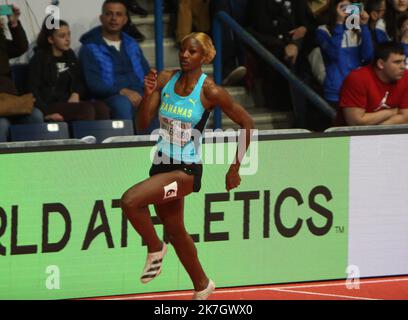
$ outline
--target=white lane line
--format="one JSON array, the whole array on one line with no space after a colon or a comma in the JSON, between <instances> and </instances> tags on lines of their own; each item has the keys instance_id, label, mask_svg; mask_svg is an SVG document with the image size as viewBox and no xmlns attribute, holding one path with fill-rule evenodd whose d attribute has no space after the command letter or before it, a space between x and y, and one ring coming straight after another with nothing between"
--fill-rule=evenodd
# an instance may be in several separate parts
<instances>
[{"instance_id":1,"label":"white lane line","mask_svg":"<svg viewBox=\"0 0 408 320\"><path fill-rule=\"evenodd\" d=\"M290 286L286 286L273 288L263 288L241 289L235 289L225 290L221 289L214 291L213 295L217 294L230 293L253 292L263 291L280 290L294 289L327 287L338 286L345 286L345 282L340 283L335 283L317 284ZM139 294L132 296L112 298L95 298L98 300L126 300L147 299L151 299L163 297L171 297L192 296L192 292L188 293L181 293L161 294L159 293L151 295L144 295L142 296ZM367 284L384 283L391 282L408 281L408 278L399 278L397 279L373 280L360 280L361 285Z\"/></svg>"},{"instance_id":2,"label":"white lane line","mask_svg":"<svg viewBox=\"0 0 408 320\"><path fill-rule=\"evenodd\" d=\"M361 297L353 296L349 296L333 294L320 293L303 291L292 290L280 289L270 289L272 290L280 292L295 293L302 294L315 295L322 296L326 296L338 298L343 298L361 300L382 300L380 299L376 299Z\"/></svg>"},{"instance_id":3,"label":"white lane line","mask_svg":"<svg viewBox=\"0 0 408 320\"><path fill-rule=\"evenodd\" d=\"M312 285L314 284L307 285L303 285L291 286L276 288L279 289L286 289L305 288L314 288L321 287L340 286L345 286L345 282L341 282L343 283L336 283L328 284L330 283L322 284L318 284ZM408 281L408 278L401 278L397 279L377 280L367 280L361 279L359 283L363 285L368 284L382 283L393 282Z\"/></svg>"}]
</instances>

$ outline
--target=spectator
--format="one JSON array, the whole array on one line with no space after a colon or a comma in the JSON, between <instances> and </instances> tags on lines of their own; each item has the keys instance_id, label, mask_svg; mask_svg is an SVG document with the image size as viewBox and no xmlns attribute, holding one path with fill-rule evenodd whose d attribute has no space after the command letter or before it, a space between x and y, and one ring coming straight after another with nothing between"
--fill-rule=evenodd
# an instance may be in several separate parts
<instances>
[{"instance_id":1,"label":"spectator","mask_svg":"<svg viewBox=\"0 0 408 320\"><path fill-rule=\"evenodd\" d=\"M296 30L296 35L294 30L292 33L295 34L295 39L304 39L302 46L302 51L305 51L306 54L310 52L314 48L318 47L315 36L315 33L318 27L321 25L327 24L327 15L331 0L303 0L296 3L293 7L296 22L299 27Z\"/></svg>"},{"instance_id":2,"label":"spectator","mask_svg":"<svg viewBox=\"0 0 408 320\"><path fill-rule=\"evenodd\" d=\"M21 12L15 5L13 8L14 14L8 17L8 25L11 35L11 40L6 39L4 32L4 26L0 25L0 141L7 141L8 137L9 127L12 124L32 123L43 122L43 116L39 109L33 108L34 102L32 94L27 94L20 97L11 78L11 72L9 59L17 57L21 55L27 51L28 45L27 37L19 19Z\"/></svg>"},{"instance_id":3,"label":"spectator","mask_svg":"<svg viewBox=\"0 0 408 320\"><path fill-rule=\"evenodd\" d=\"M404 51L400 43L391 42L387 42L377 45L375 52L375 56L372 65L363 67L351 72L345 81L341 91L340 109L338 113L337 121L337 125L343 124L352 125L408 124L408 70L405 69L405 58Z\"/></svg>"},{"instance_id":4,"label":"spectator","mask_svg":"<svg viewBox=\"0 0 408 320\"><path fill-rule=\"evenodd\" d=\"M82 44L80 51L80 59L83 69L86 83L93 97L99 99L103 99L111 110L111 114L114 119L133 119L135 115L135 111L140 105L142 98L144 83L144 77L149 70L149 65L136 41L125 33L122 30L127 21L126 7L123 1L119 0L105 0L100 18L102 26L93 29L82 36L80 40Z\"/></svg>"},{"instance_id":5,"label":"spectator","mask_svg":"<svg viewBox=\"0 0 408 320\"><path fill-rule=\"evenodd\" d=\"M176 43L179 44L182 39L193 31L193 27L197 32L203 32L208 34L210 31L210 27L209 4L210 0L178 0L177 23L175 35L176 39Z\"/></svg>"},{"instance_id":6,"label":"spectator","mask_svg":"<svg viewBox=\"0 0 408 320\"><path fill-rule=\"evenodd\" d=\"M312 73L314 74L316 79L321 83L323 83L325 76L324 63L321 57L320 49L316 40L316 30L321 25L327 24L326 20L328 9L330 4L330 0L303 0L296 4L294 9L296 19L300 25L304 26L304 40L302 43L298 61L298 72L303 79L307 79L309 83L311 81L307 77Z\"/></svg>"},{"instance_id":7,"label":"spectator","mask_svg":"<svg viewBox=\"0 0 408 320\"><path fill-rule=\"evenodd\" d=\"M148 14L147 10L140 5L137 0L124 0L128 10L129 11L135 14L142 16L142 17L146 17Z\"/></svg>"},{"instance_id":8,"label":"spectator","mask_svg":"<svg viewBox=\"0 0 408 320\"><path fill-rule=\"evenodd\" d=\"M384 18L386 7L386 5L385 0L367 0L366 6L366 10L369 15L369 23L368 23L370 31L372 36L372 40L374 45L377 44L376 27L377 24L379 20Z\"/></svg>"},{"instance_id":9,"label":"spectator","mask_svg":"<svg viewBox=\"0 0 408 320\"><path fill-rule=\"evenodd\" d=\"M321 25L327 24L327 13L330 6L330 0L304 0L297 1L294 10L297 25L302 26L298 29L298 33L304 34L297 61L295 70L297 75L307 84L320 94L323 94L323 83L326 76L326 72L322 56L321 51L316 40L316 30ZM332 120L319 110L312 105L312 103L296 92L292 90L292 96L296 127L305 128L315 131L323 131L332 125Z\"/></svg>"},{"instance_id":10,"label":"spectator","mask_svg":"<svg viewBox=\"0 0 408 320\"><path fill-rule=\"evenodd\" d=\"M397 22L398 32L398 40L402 45L403 46L406 58L406 66L408 70L408 12L404 12L406 13L401 14Z\"/></svg>"},{"instance_id":11,"label":"spectator","mask_svg":"<svg viewBox=\"0 0 408 320\"><path fill-rule=\"evenodd\" d=\"M137 0L125 0L128 10L134 14L137 14L143 17L147 16L148 12L148 11L139 4ZM162 8L164 13L175 13L177 5L176 2L179 0L163 0L163 8Z\"/></svg>"},{"instance_id":12,"label":"spectator","mask_svg":"<svg viewBox=\"0 0 408 320\"><path fill-rule=\"evenodd\" d=\"M292 68L296 62L298 55L300 42L304 34L304 29L297 25L295 19L292 1L260 0L254 2L249 6L250 12L248 31L273 54L290 68ZM262 80L262 88L265 106L275 110L291 110L291 100L288 83L274 68L264 61L258 61L257 64Z\"/></svg>"},{"instance_id":13,"label":"spectator","mask_svg":"<svg viewBox=\"0 0 408 320\"><path fill-rule=\"evenodd\" d=\"M163 5L163 11L164 13L168 13L172 14L176 13L177 9L177 1L179 0L164 0Z\"/></svg>"},{"instance_id":14,"label":"spectator","mask_svg":"<svg viewBox=\"0 0 408 320\"><path fill-rule=\"evenodd\" d=\"M39 123L43 122L43 117L41 112L37 109L33 109L34 99L32 94L27 94L22 96L18 96L11 94L4 93L3 89L7 88L0 84L2 86L0 92L0 142L4 142L8 140L9 133L9 129L10 125L15 124L20 124Z\"/></svg>"},{"instance_id":15,"label":"spectator","mask_svg":"<svg viewBox=\"0 0 408 320\"><path fill-rule=\"evenodd\" d=\"M404 0L386 0L386 8L384 18L379 20L376 25L376 37L379 43L394 40L392 41L397 41L397 24L398 18L402 13L407 11L408 7L408 1Z\"/></svg>"},{"instance_id":16,"label":"spectator","mask_svg":"<svg viewBox=\"0 0 408 320\"><path fill-rule=\"evenodd\" d=\"M325 17L324 13L326 12L331 1L332 0L307 0L301 2L306 2L307 6L306 11L305 9L305 14L309 16L309 20L317 27L319 25L324 24L318 22L328 22L326 21L322 21L326 18Z\"/></svg>"},{"instance_id":17,"label":"spectator","mask_svg":"<svg viewBox=\"0 0 408 320\"><path fill-rule=\"evenodd\" d=\"M329 11L329 23L323 26L320 26L316 32L316 38L322 52L326 70L326 77L324 83L324 97L330 104L336 108L339 100L340 88L345 78L351 71L364 64L370 62L373 54L373 47L369 30L367 25L369 18L367 12L363 11L360 14L360 20L361 30L351 29L346 26L346 22L348 15L345 8L351 3L348 1L340 1L338 0L331 3Z\"/></svg>"},{"instance_id":18,"label":"spectator","mask_svg":"<svg viewBox=\"0 0 408 320\"><path fill-rule=\"evenodd\" d=\"M72 49L70 49L71 37L69 25L63 20L57 21L53 20L53 25L59 25L59 28L48 28L46 24L47 18L44 22L40 33L38 37L36 51L30 62L30 91L33 93L36 100L35 104L44 114L46 120L57 121L94 120L105 120L110 118L109 110L104 103L96 101L82 102L85 95L85 88L82 79L79 62Z\"/></svg>"},{"instance_id":19,"label":"spectator","mask_svg":"<svg viewBox=\"0 0 408 320\"><path fill-rule=\"evenodd\" d=\"M222 28L222 71L223 85L234 85L244 78L247 72L245 65L245 53L242 45L232 30L228 28ZM213 20L218 12L223 11L227 13L239 24L244 27L247 23L247 18L248 0L219 0L217 1L211 1L210 6L211 20Z\"/></svg>"}]
</instances>

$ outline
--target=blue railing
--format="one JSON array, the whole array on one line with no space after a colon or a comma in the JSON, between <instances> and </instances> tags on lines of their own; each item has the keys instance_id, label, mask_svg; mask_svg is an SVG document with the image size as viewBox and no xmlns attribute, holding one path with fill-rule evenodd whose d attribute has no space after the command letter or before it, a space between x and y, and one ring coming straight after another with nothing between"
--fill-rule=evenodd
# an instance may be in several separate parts
<instances>
[{"instance_id":1,"label":"blue railing","mask_svg":"<svg viewBox=\"0 0 408 320\"><path fill-rule=\"evenodd\" d=\"M156 68L158 72L162 71L164 67L163 44L163 37L164 39L163 32L163 14L162 10L163 6L163 0L155 0L154 10L155 18L155 52Z\"/></svg>"},{"instance_id":2,"label":"blue railing","mask_svg":"<svg viewBox=\"0 0 408 320\"><path fill-rule=\"evenodd\" d=\"M271 53L263 46L248 32L244 29L232 18L226 13L226 12L220 11L215 17L213 24L213 34L214 42L217 52L214 63L214 79L217 85L221 85L222 81L222 23L228 28L232 29L236 36L253 49L261 57L267 62L284 77L285 77L293 88L306 97L319 109L332 119L334 119L336 112L329 104L309 87L294 75L295 74L283 64ZM222 118L220 109L216 107L214 117L214 124L215 128L221 128L221 120Z\"/></svg>"},{"instance_id":3,"label":"blue railing","mask_svg":"<svg viewBox=\"0 0 408 320\"><path fill-rule=\"evenodd\" d=\"M213 28L213 34L214 42L217 52L214 62L214 80L220 86L222 82L222 23L228 28L232 29L236 36L253 49L260 56L270 64L284 77L287 79L291 86L312 102L312 104L318 108L328 116L333 119L335 116L336 111L323 99L310 88L294 75L295 74L283 64L271 53L264 47L249 33L244 29L233 19L226 12L219 12L214 19ZM162 10L163 0L155 0L155 40L156 68L159 72L164 69L163 26L163 15ZM214 129L222 128L222 116L220 108L216 107L214 113Z\"/></svg>"}]
</instances>

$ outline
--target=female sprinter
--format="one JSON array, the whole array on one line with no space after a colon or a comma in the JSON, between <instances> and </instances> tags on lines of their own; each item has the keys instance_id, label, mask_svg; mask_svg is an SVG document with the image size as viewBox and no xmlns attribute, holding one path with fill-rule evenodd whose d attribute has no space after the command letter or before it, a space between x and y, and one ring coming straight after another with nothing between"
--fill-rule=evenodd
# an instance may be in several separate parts
<instances>
[{"instance_id":1,"label":"female sprinter","mask_svg":"<svg viewBox=\"0 0 408 320\"><path fill-rule=\"evenodd\" d=\"M220 106L223 112L242 128L240 140L245 146L237 151L234 163L230 167L226 175L226 191L239 187L241 179L239 173L240 162L250 143L253 124L251 117L238 103L234 102L228 93L202 72L202 65L210 63L216 54L210 37L203 33L191 33L182 40L179 55L181 71L163 71L158 76L156 70L151 70L145 78L144 96L138 115L138 127L146 128L158 111L160 120L161 132L154 162L150 170L150 178L137 184L124 193L121 200L122 209L135 229L140 235L148 247L148 255L141 279L141 283L147 283L159 275L161 271L163 257L166 253L166 244L159 239L151 220L148 205L153 204L156 212L164 226L166 233L180 260L194 284L193 300L206 300L215 288L214 282L207 277L199 261L195 244L185 228L184 221L184 198L192 192L198 192L201 187L202 166L200 157L201 137L193 140L193 132L202 134L213 106Z\"/></svg>"}]
</instances>

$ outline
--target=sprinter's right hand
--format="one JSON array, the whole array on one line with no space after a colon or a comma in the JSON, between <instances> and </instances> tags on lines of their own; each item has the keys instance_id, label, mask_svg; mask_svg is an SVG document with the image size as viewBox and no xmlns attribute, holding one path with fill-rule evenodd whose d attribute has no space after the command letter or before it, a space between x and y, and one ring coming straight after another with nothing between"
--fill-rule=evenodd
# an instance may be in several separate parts
<instances>
[{"instance_id":1,"label":"sprinter's right hand","mask_svg":"<svg viewBox=\"0 0 408 320\"><path fill-rule=\"evenodd\" d=\"M147 75L144 79L144 95L146 96L150 96L157 88L158 80L157 82L158 76L157 70L153 69L150 69L149 73Z\"/></svg>"}]
</instances>

